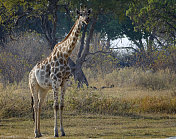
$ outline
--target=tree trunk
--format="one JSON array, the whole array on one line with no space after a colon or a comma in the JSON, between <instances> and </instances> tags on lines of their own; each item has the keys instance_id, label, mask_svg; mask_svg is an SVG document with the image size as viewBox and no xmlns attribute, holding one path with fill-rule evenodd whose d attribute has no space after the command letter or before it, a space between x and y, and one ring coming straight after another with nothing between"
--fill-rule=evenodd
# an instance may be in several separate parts
<instances>
[{"instance_id":1,"label":"tree trunk","mask_svg":"<svg viewBox=\"0 0 176 139\"><path fill-rule=\"evenodd\" d=\"M80 55L82 54L79 55L77 61L76 59L75 72L74 77L76 82L77 80L78 82L78 87L82 87L83 85L83 83L87 85L88 87L88 82L82 70L82 66L85 61L86 57L89 53L90 44L90 40L91 40L93 35L94 27L96 23L96 19L97 18L93 17L91 26L90 27L89 35L88 35L86 39L86 43L85 46L84 51L81 52L84 54ZM84 32L87 28L87 26L85 26L85 29ZM82 46L83 47L84 47L83 43ZM83 37L85 37L84 34ZM83 51L83 48L82 49ZM80 56L82 57L79 57Z\"/></svg>"},{"instance_id":2,"label":"tree trunk","mask_svg":"<svg viewBox=\"0 0 176 139\"><path fill-rule=\"evenodd\" d=\"M109 50L110 46L110 38L108 37L106 46L106 50Z\"/></svg>"},{"instance_id":3,"label":"tree trunk","mask_svg":"<svg viewBox=\"0 0 176 139\"><path fill-rule=\"evenodd\" d=\"M81 69L80 65L77 64L77 66L69 57L69 61L68 61L71 68L71 73L73 74L75 82L76 81L78 81L78 87L80 87L84 84L86 84L88 87L88 82L84 73L82 70L82 67Z\"/></svg>"}]
</instances>

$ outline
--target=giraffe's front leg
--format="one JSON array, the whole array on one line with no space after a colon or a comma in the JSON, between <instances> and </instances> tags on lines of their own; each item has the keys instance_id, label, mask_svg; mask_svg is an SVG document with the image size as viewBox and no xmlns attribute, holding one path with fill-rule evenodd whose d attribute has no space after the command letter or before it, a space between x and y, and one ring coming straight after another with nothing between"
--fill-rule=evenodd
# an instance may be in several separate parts
<instances>
[{"instance_id":1,"label":"giraffe's front leg","mask_svg":"<svg viewBox=\"0 0 176 139\"><path fill-rule=\"evenodd\" d=\"M58 132L57 119L57 112L59 108L58 99L58 89L54 88L53 87L54 99L54 106L53 104L54 110L54 137L58 137L59 136Z\"/></svg>"},{"instance_id":2,"label":"giraffe's front leg","mask_svg":"<svg viewBox=\"0 0 176 139\"><path fill-rule=\"evenodd\" d=\"M64 136L65 136L65 134L63 126L63 117L62 117L64 105L64 98L66 86L66 82L64 80L61 85L61 91L60 104L60 110L59 108L60 112L60 127L61 135Z\"/></svg>"},{"instance_id":3,"label":"giraffe's front leg","mask_svg":"<svg viewBox=\"0 0 176 139\"><path fill-rule=\"evenodd\" d=\"M37 95L35 96L34 97L34 104L33 109L34 107L35 121L35 131L34 129L35 138L41 137L41 134L39 128L39 120L38 122L39 119L38 118L39 114L38 116L39 110L38 99Z\"/></svg>"}]
</instances>

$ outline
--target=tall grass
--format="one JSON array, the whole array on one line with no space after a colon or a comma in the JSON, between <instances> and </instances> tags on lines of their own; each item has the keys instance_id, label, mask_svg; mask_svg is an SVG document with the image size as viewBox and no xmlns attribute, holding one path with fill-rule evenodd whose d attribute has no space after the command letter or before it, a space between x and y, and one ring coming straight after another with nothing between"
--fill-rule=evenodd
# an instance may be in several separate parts
<instances>
[{"instance_id":1,"label":"tall grass","mask_svg":"<svg viewBox=\"0 0 176 139\"><path fill-rule=\"evenodd\" d=\"M20 117L25 116L30 114L30 94L27 88L19 88L19 86L18 85L14 83L6 87L5 89L3 88L0 89L0 116L1 118L16 117Z\"/></svg>"},{"instance_id":2,"label":"tall grass","mask_svg":"<svg viewBox=\"0 0 176 139\"><path fill-rule=\"evenodd\" d=\"M106 75L103 81L106 86L111 86L109 85L114 84L114 86L126 86L137 87L147 89L157 90L168 89L175 87L176 81L176 74L167 69L165 70L161 70L154 72L150 71L152 70L145 71L139 68L122 68L124 69L115 70L111 73Z\"/></svg>"},{"instance_id":3,"label":"tall grass","mask_svg":"<svg viewBox=\"0 0 176 139\"><path fill-rule=\"evenodd\" d=\"M163 70L155 72L146 72L140 69L130 68L125 68L113 72L108 74L102 79L99 75L97 79L88 79L91 81L90 85L95 85L100 88L102 86L109 86L113 84L116 88L110 88L110 92L111 91L122 87L121 94L126 91L124 87L132 88L134 87L141 91L144 95L139 97L112 97L103 92L103 89L94 90L93 88L88 88L85 86L82 88L77 88L77 83L73 83L72 86L67 89L65 96L65 105L64 109L67 111L75 111L79 113L93 113L115 115L137 114L144 113L176 113L176 106L175 79L176 75L168 70ZM25 78L21 83L17 84L9 84L6 88L0 87L0 118L17 117L24 117L22 116L32 117L31 108L31 95L28 87L27 78ZM44 118L53 115L53 95L51 91L50 91L47 96L44 104L42 113ZM165 90L169 92L169 94L157 96L148 96L144 94L146 89L152 91L150 92ZM132 92L135 93L135 91Z\"/></svg>"}]
</instances>

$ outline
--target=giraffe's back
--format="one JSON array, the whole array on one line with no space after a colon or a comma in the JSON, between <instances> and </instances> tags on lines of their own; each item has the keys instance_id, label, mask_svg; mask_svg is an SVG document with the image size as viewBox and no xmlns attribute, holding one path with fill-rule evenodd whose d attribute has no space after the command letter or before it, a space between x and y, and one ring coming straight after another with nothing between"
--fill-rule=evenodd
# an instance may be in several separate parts
<instances>
[{"instance_id":1,"label":"giraffe's back","mask_svg":"<svg viewBox=\"0 0 176 139\"><path fill-rule=\"evenodd\" d=\"M71 75L71 70L69 66L65 60L60 58L54 61L49 62L46 64L45 60L39 63L35 66L31 72L32 72L32 76L35 83L37 80L37 83L41 88L46 89L51 89L53 83L58 87L60 86L63 80L68 80L70 75ZM47 59L49 59L48 57Z\"/></svg>"}]
</instances>

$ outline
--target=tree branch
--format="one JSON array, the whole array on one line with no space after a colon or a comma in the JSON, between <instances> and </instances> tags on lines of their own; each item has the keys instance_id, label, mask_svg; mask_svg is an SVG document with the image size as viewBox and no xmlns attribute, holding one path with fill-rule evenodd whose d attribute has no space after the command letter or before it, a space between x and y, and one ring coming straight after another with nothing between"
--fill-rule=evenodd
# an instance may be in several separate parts
<instances>
[{"instance_id":1,"label":"tree branch","mask_svg":"<svg viewBox=\"0 0 176 139\"><path fill-rule=\"evenodd\" d=\"M118 47L114 48L108 48L111 49L132 49L136 52L140 52L138 50L132 47Z\"/></svg>"},{"instance_id":2,"label":"tree branch","mask_svg":"<svg viewBox=\"0 0 176 139\"><path fill-rule=\"evenodd\" d=\"M85 43L84 43L86 31L87 31L87 26L89 25L85 25L82 35L81 39L81 43L79 51L77 58L78 60L80 58L84 48Z\"/></svg>"},{"instance_id":3,"label":"tree branch","mask_svg":"<svg viewBox=\"0 0 176 139\"><path fill-rule=\"evenodd\" d=\"M100 51L96 51L98 52L90 53L89 51L88 55L94 55L99 53L108 54L112 52Z\"/></svg>"},{"instance_id":4,"label":"tree branch","mask_svg":"<svg viewBox=\"0 0 176 139\"><path fill-rule=\"evenodd\" d=\"M92 20L92 24L91 25L89 34L86 40L86 45L83 53L81 59L80 57L81 61L84 61L86 57L89 53L90 44L90 40L91 40L93 35L94 27L96 23L97 18L95 17L93 17Z\"/></svg>"}]
</instances>

